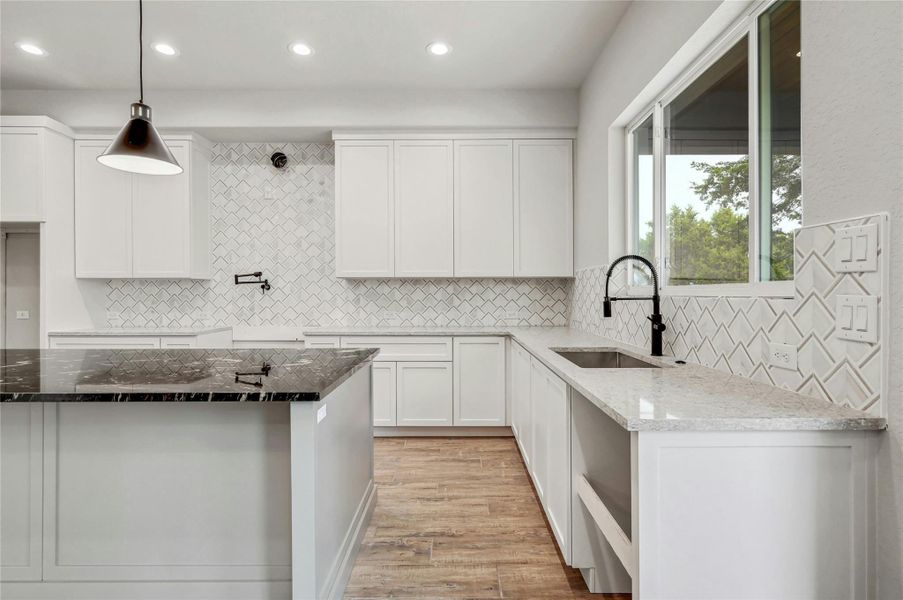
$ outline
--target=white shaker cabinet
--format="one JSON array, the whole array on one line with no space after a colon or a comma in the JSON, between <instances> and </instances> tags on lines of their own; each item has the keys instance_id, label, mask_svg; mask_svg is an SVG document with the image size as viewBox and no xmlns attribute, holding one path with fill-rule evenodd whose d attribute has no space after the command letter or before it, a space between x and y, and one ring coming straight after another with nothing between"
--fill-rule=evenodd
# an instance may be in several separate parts
<instances>
[{"instance_id":1,"label":"white shaker cabinet","mask_svg":"<svg viewBox=\"0 0 903 600\"><path fill-rule=\"evenodd\" d=\"M511 140L455 140L454 185L454 231L455 275L461 277L509 277L514 274L513 239L513 165Z\"/></svg>"},{"instance_id":2,"label":"white shaker cabinet","mask_svg":"<svg viewBox=\"0 0 903 600\"><path fill-rule=\"evenodd\" d=\"M395 142L394 151L395 178L394 182L395 204L395 261L394 276L399 277L450 277L454 275L453 248L453 150L451 141L435 141L406 140Z\"/></svg>"},{"instance_id":3,"label":"white shaker cabinet","mask_svg":"<svg viewBox=\"0 0 903 600\"><path fill-rule=\"evenodd\" d=\"M76 276L82 278L181 278L202 279L210 277L210 219L209 148L196 136L177 136L165 140L184 171L179 175L161 176L130 174L101 165L95 160L110 143L108 138L84 138L75 141L75 238Z\"/></svg>"},{"instance_id":4,"label":"white shaker cabinet","mask_svg":"<svg viewBox=\"0 0 903 600\"><path fill-rule=\"evenodd\" d=\"M336 204L336 276L341 277L394 277L395 261L394 175L393 171L394 145L393 141L350 141L336 143L336 180L335 184Z\"/></svg>"},{"instance_id":5,"label":"white shaker cabinet","mask_svg":"<svg viewBox=\"0 0 903 600\"><path fill-rule=\"evenodd\" d=\"M504 426L506 422L505 347L505 337L463 337L454 339L454 426Z\"/></svg>"},{"instance_id":6,"label":"white shaker cabinet","mask_svg":"<svg viewBox=\"0 0 903 600\"><path fill-rule=\"evenodd\" d=\"M531 410L530 414L532 446L532 465L531 472L536 490L541 502L545 507L548 482L548 452L549 444L548 440L546 391L547 387L546 368L536 359L531 357L530 384Z\"/></svg>"},{"instance_id":7,"label":"white shaker cabinet","mask_svg":"<svg viewBox=\"0 0 903 600\"><path fill-rule=\"evenodd\" d=\"M397 367L397 426L453 426L452 393L452 362L398 362Z\"/></svg>"},{"instance_id":8,"label":"white shaker cabinet","mask_svg":"<svg viewBox=\"0 0 903 600\"><path fill-rule=\"evenodd\" d=\"M396 400L397 396L396 363L392 362L373 362L372 367L372 386L373 426L396 426Z\"/></svg>"},{"instance_id":9,"label":"white shaker cabinet","mask_svg":"<svg viewBox=\"0 0 903 600\"><path fill-rule=\"evenodd\" d=\"M511 381L512 428L528 471L532 470L532 415L531 392L531 358L528 352L516 342L511 343Z\"/></svg>"},{"instance_id":10,"label":"white shaker cabinet","mask_svg":"<svg viewBox=\"0 0 903 600\"><path fill-rule=\"evenodd\" d=\"M90 278L96 277L117 278L127 278L132 276L132 213L133 175L104 166L95 160L110 143L106 140L76 141L75 146L75 257L77 277Z\"/></svg>"},{"instance_id":11,"label":"white shaker cabinet","mask_svg":"<svg viewBox=\"0 0 903 600\"><path fill-rule=\"evenodd\" d=\"M514 275L521 277L568 277L573 275L573 165L571 140L514 140Z\"/></svg>"},{"instance_id":12,"label":"white shaker cabinet","mask_svg":"<svg viewBox=\"0 0 903 600\"><path fill-rule=\"evenodd\" d=\"M70 197L72 186L72 131L64 125L48 117L18 116L0 117L0 207L0 222L39 222L45 220L45 209L55 199Z\"/></svg>"},{"instance_id":13,"label":"white shaker cabinet","mask_svg":"<svg viewBox=\"0 0 903 600\"><path fill-rule=\"evenodd\" d=\"M545 502L546 513L565 561L570 563L570 513L571 491L570 446L570 413L569 390L566 383L546 369L545 403L547 458L547 480Z\"/></svg>"}]
</instances>

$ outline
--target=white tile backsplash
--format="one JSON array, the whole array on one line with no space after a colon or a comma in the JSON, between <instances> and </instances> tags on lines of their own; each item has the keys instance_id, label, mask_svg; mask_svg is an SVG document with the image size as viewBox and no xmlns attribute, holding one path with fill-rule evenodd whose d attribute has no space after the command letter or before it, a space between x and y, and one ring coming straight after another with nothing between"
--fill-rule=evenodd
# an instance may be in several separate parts
<instances>
[{"instance_id":1,"label":"white tile backsplash","mask_svg":"<svg viewBox=\"0 0 903 600\"><path fill-rule=\"evenodd\" d=\"M880 323L877 342L872 343L856 342L840 339L835 327L836 296L848 294L875 296L878 300L880 321L887 320L887 218L883 214L843 222L803 227L797 232L795 243L795 298L667 296L662 298L662 310L667 329L664 335L664 350L666 354L880 415L884 414L883 399L886 374L886 330ZM649 301L614 302L612 319L601 318L606 266L578 270L572 295L571 326L639 346L650 347L650 332L646 315L652 311ZM877 271L858 273L837 272L833 269L834 233L840 227L876 224L879 231ZM788 343L798 349L797 369L781 368L768 364L768 342ZM612 278L612 295L622 294L625 279L622 271Z\"/></svg>"}]
</instances>

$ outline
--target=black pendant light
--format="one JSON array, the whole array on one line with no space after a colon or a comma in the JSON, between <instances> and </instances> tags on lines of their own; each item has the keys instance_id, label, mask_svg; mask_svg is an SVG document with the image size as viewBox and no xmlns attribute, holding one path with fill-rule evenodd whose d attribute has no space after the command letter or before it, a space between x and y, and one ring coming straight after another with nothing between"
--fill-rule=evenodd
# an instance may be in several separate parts
<instances>
[{"instance_id":1,"label":"black pendant light","mask_svg":"<svg viewBox=\"0 0 903 600\"><path fill-rule=\"evenodd\" d=\"M143 102L143 0L139 0L139 78L140 96L138 102L131 104L131 114L129 120L116 136L111 144L97 159L101 164L119 170L141 174L162 175L175 175L183 172L182 168L174 157L153 125L151 119L151 108Z\"/></svg>"}]
</instances>

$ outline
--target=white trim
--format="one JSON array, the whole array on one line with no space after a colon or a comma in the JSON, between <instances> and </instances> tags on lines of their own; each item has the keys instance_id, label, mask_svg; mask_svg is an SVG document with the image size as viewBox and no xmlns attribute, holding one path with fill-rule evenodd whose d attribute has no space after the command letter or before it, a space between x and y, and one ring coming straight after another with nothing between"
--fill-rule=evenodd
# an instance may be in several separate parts
<instances>
[{"instance_id":1,"label":"white trim","mask_svg":"<svg viewBox=\"0 0 903 600\"><path fill-rule=\"evenodd\" d=\"M333 141L346 140L438 140L482 140L547 139L577 139L577 128L546 128L524 129L488 129L484 130L450 129L403 129L399 130L387 129L339 130L332 131Z\"/></svg>"},{"instance_id":2,"label":"white trim","mask_svg":"<svg viewBox=\"0 0 903 600\"><path fill-rule=\"evenodd\" d=\"M513 437L513 433L510 427L506 426L401 426L394 427L387 426L374 426L374 437Z\"/></svg>"},{"instance_id":3,"label":"white trim","mask_svg":"<svg viewBox=\"0 0 903 600\"><path fill-rule=\"evenodd\" d=\"M592 517L597 527L609 544L629 575L634 578L636 574L636 564L634 560L634 550L630 538L620 527L604 503L583 474L576 478L576 493Z\"/></svg>"}]
</instances>

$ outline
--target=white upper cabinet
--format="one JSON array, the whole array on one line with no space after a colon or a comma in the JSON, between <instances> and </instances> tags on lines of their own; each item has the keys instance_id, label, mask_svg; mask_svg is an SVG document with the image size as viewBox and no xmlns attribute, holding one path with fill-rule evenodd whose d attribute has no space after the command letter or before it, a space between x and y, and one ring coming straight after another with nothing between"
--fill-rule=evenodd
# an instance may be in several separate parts
<instances>
[{"instance_id":1,"label":"white upper cabinet","mask_svg":"<svg viewBox=\"0 0 903 600\"><path fill-rule=\"evenodd\" d=\"M355 141L336 143L336 274L340 277L393 277L395 268L393 166L394 146L392 141Z\"/></svg>"},{"instance_id":2,"label":"white upper cabinet","mask_svg":"<svg viewBox=\"0 0 903 600\"><path fill-rule=\"evenodd\" d=\"M23 117L1 117L0 120L0 195L0 222L39 222L44 220L45 196L58 193L71 193L72 179L72 132L63 125L47 117Z\"/></svg>"},{"instance_id":3,"label":"white upper cabinet","mask_svg":"<svg viewBox=\"0 0 903 600\"><path fill-rule=\"evenodd\" d=\"M333 134L336 140L336 272L338 277L359 278L489 277L573 277L573 153L572 132L523 132L519 140L514 132L501 133L355 132Z\"/></svg>"},{"instance_id":4,"label":"white upper cabinet","mask_svg":"<svg viewBox=\"0 0 903 600\"><path fill-rule=\"evenodd\" d=\"M514 140L514 232L514 275L521 277L567 277L573 275L573 179L572 140Z\"/></svg>"},{"instance_id":5,"label":"white upper cabinet","mask_svg":"<svg viewBox=\"0 0 903 600\"><path fill-rule=\"evenodd\" d=\"M407 140L395 142L395 265L394 276L399 277L450 277L454 275L453 246L453 150L451 141L434 141Z\"/></svg>"},{"instance_id":6,"label":"white upper cabinet","mask_svg":"<svg viewBox=\"0 0 903 600\"><path fill-rule=\"evenodd\" d=\"M190 173L188 168L180 174L169 176L140 176L135 178L136 187L132 203L133 277L181 277L190 270L190 240L191 208ZM189 164L190 150L186 142L168 144L170 150L181 166Z\"/></svg>"},{"instance_id":7,"label":"white upper cabinet","mask_svg":"<svg viewBox=\"0 0 903 600\"><path fill-rule=\"evenodd\" d=\"M513 275L513 175L512 144L511 140L460 140L455 142L455 202L454 235L455 275L461 277L509 277Z\"/></svg>"},{"instance_id":8,"label":"white upper cabinet","mask_svg":"<svg viewBox=\"0 0 903 600\"><path fill-rule=\"evenodd\" d=\"M84 277L128 278L132 273L132 212L133 176L128 173L112 169L99 163L96 159L109 145L108 140L80 141L75 143L75 186L76 276Z\"/></svg>"},{"instance_id":9,"label":"white upper cabinet","mask_svg":"<svg viewBox=\"0 0 903 600\"><path fill-rule=\"evenodd\" d=\"M173 154L184 170L180 175L160 176L130 174L101 165L95 160L109 144L109 139L83 139L75 141L75 234L76 276L82 278L183 278L202 279L210 277L210 216L209 149L198 140L188 135L166 140Z\"/></svg>"}]
</instances>

